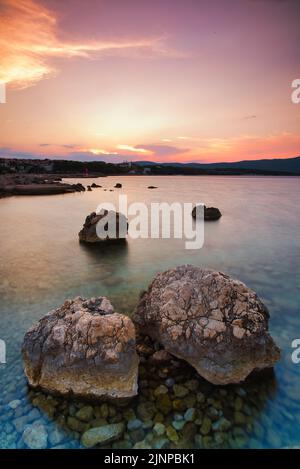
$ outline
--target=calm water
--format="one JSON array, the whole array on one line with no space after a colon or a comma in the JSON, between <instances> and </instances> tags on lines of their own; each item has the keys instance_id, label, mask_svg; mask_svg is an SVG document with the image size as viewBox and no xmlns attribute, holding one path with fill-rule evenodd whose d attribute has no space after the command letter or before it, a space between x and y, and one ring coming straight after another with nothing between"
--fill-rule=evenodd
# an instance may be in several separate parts
<instances>
[{"instance_id":1,"label":"calm water","mask_svg":"<svg viewBox=\"0 0 300 469\"><path fill-rule=\"evenodd\" d=\"M216 177L109 177L81 181L85 185L95 182L110 190L119 181L124 187L113 192L96 189L92 192L40 197L13 197L0 200L0 299L0 338L7 342L7 365L0 365L0 447L24 447L22 421L14 421L38 408L32 402L34 393L28 393L21 365L20 348L25 331L46 312L58 306L67 298L80 295L86 297L104 295L109 297L117 310L131 315L140 291L146 288L155 273L180 264L187 263L218 269L240 279L257 292L270 309L270 331L282 349L282 358L276 367L274 376L253 390L246 384L242 391L246 416L251 425L238 427L236 423L229 445L233 446L270 447L300 446L300 366L291 362L291 341L300 336L300 187L300 178ZM182 240L128 240L127 245L101 250L90 249L78 244L78 233L86 216L104 201L116 202L119 193L127 194L129 202L203 202L220 208L223 216L219 222L205 224L205 247L196 251L186 250ZM35 418L52 431L59 429L60 421L39 409ZM61 438L61 446L77 447L80 434L72 432ZM14 410L8 404L18 399L22 403ZM260 406L254 406L257 395L261 399ZM157 185L157 190L147 190L148 185ZM24 425L35 420L24 418ZM48 440L48 447L56 445Z\"/></svg>"}]
</instances>

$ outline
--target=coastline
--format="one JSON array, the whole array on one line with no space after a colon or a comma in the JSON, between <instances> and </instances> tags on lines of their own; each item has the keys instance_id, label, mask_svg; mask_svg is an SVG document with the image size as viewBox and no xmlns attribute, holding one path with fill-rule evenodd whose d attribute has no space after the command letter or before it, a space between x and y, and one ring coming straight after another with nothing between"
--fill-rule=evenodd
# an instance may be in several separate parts
<instances>
[{"instance_id":1,"label":"coastline","mask_svg":"<svg viewBox=\"0 0 300 469\"><path fill-rule=\"evenodd\" d=\"M71 193L83 191L86 189L81 184L69 184L61 182L61 177L57 175L23 174L14 175L8 174L0 176L0 198L19 195L51 195Z\"/></svg>"},{"instance_id":2,"label":"coastline","mask_svg":"<svg viewBox=\"0 0 300 469\"><path fill-rule=\"evenodd\" d=\"M150 174L124 174L114 173L106 175L95 173L87 175L67 173L37 174L39 173L29 174L22 173L12 174L0 174L0 199L11 196L25 195L32 196L65 194L86 191L81 182L69 184L61 181L68 179L93 179L102 178L110 176L146 177ZM223 177L252 178L266 178L290 177L295 178L300 177L300 174L254 174L256 173L240 174L230 173L224 174L219 173L215 174L172 174L172 177L177 176L177 177L184 176L205 177L216 176ZM151 176L159 177L170 176L166 174L152 174Z\"/></svg>"}]
</instances>

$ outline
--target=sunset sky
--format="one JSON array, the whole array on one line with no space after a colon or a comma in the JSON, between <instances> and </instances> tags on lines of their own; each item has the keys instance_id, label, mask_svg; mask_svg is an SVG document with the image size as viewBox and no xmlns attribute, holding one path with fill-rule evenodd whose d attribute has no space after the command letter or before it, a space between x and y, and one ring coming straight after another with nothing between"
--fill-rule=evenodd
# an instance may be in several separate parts
<instances>
[{"instance_id":1,"label":"sunset sky","mask_svg":"<svg viewBox=\"0 0 300 469\"><path fill-rule=\"evenodd\" d=\"M138 160L194 162L208 162L300 156L300 106L291 102L291 82L300 76L300 2L296 0L25 0L0 0L0 81L6 83L6 104L0 104L0 157L55 157L119 162L125 160Z\"/></svg>"}]
</instances>

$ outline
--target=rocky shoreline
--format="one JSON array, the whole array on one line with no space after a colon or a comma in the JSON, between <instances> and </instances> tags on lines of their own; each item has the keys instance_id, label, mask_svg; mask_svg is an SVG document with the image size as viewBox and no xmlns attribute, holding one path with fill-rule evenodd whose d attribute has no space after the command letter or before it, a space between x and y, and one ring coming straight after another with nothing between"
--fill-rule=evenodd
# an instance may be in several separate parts
<instances>
[{"instance_id":1,"label":"rocky shoreline","mask_svg":"<svg viewBox=\"0 0 300 469\"><path fill-rule=\"evenodd\" d=\"M33 175L28 174L24 175L0 175L0 198L3 197L23 195L28 195L32 196L37 195L47 195L64 194L85 191L84 187L81 183L73 184L62 183L60 176L50 175Z\"/></svg>"}]
</instances>

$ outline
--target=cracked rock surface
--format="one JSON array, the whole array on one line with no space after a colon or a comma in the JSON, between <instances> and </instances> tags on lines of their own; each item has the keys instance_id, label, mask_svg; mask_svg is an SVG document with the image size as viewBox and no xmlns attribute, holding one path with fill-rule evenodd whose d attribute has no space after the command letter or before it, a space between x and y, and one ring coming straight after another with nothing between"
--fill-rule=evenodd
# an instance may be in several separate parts
<instances>
[{"instance_id":1,"label":"cracked rock surface","mask_svg":"<svg viewBox=\"0 0 300 469\"><path fill-rule=\"evenodd\" d=\"M116 313L109 300L104 297L85 299L79 297L72 300L68 300L58 309L51 311L39 320L25 335L22 350L25 373L31 386L40 387L49 393L58 393L64 395L73 395L83 398L127 398L137 394L138 357L135 348L135 330L134 325L130 318L124 315Z\"/></svg>"},{"instance_id":2,"label":"cracked rock surface","mask_svg":"<svg viewBox=\"0 0 300 469\"><path fill-rule=\"evenodd\" d=\"M158 274L149 286L148 291L142 294L134 316L134 320L140 331L163 345L166 351L181 359L185 360L195 368L200 375L212 383L218 385L241 382L254 370L273 367L280 357L280 351L268 332L268 310L255 293L244 284L222 273L189 265L184 265Z\"/></svg>"}]
</instances>

